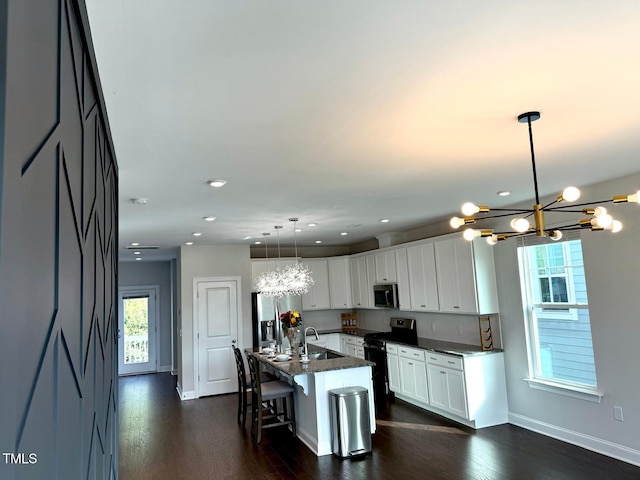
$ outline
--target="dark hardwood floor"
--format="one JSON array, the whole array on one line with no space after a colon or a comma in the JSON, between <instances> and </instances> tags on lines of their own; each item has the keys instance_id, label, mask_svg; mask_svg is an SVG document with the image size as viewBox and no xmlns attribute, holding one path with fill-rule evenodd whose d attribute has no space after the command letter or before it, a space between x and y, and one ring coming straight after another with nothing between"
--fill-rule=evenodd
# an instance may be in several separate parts
<instances>
[{"instance_id":1,"label":"dark hardwood floor","mask_svg":"<svg viewBox=\"0 0 640 480\"><path fill-rule=\"evenodd\" d=\"M400 401L390 404L384 413L379 414L377 431L373 436L373 453L357 460L342 460L332 455L317 457L303 444L282 428L265 430L260 446L252 443L249 428L242 430L236 423L237 397L233 394L180 402L175 389L175 378L167 373L122 377L119 381L119 480L280 479L330 479L523 480L566 480L640 480L640 468L510 425L506 425L474 431Z\"/></svg>"}]
</instances>

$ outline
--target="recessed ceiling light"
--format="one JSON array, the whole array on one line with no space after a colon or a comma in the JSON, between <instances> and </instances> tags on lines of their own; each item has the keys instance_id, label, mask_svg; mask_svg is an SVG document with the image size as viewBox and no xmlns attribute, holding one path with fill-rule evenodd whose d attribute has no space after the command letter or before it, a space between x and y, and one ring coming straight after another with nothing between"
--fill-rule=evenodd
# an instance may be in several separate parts
<instances>
[{"instance_id":1,"label":"recessed ceiling light","mask_svg":"<svg viewBox=\"0 0 640 480\"><path fill-rule=\"evenodd\" d=\"M314 227L318 225L315 223L309 223L308 226L310 227Z\"/></svg>"},{"instance_id":2,"label":"recessed ceiling light","mask_svg":"<svg viewBox=\"0 0 640 480\"><path fill-rule=\"evenodd\" d=\"M212 180L208 181L208 182L211 187L218 188L224 186L227 182L226 180L218 179L214 180Z\"/></svg>"},{"instance_id":3,"label":"recessed ceiling light","mask_svg":"<svg viewBox=\"0 0 640 480\"><path fill-rule=\"evenodd\" d=\"M315 243L318 244L322 243L322 241L320 240L316 240Z\"/></svg>"},{"instance_id":4,"label":"recessed ceiling light","mask_svg":"<svg viewBox=\"0 0 640 480\"><path fill-rule=\"evenodd\" d=\"M299 232L297 233L304 231L302 229L298 228L297 229L296 227L295 232Z\"/></svg>"},{"instance_id":5,"label":"recessed ceiling light","mask_svg":"<svg viewBox=\"0 0 640 480\"><path fill-rule=\"evenodd\" d=\"M141 244L138 242L133 242L129 245L134 246L138 246Z\"/></svg>"},{"instance_id":6,"label":"recessed ceiling light","mask_svg":"<svg viewBox=\"0 0 640 480\"><path fill-rule=\"evenodd\" d=\"M202 235L202 233L200 232L194 232L192 235L196 237L198 237Z\"/></svg>"},{"instance_id":7,"label":"recessed ceiling light","mask_svg":"<svg viewBox=\"0 0 640 480\"><path fill-rule=\"evenodd\" d=\"M245 240L247 240L252 238L252 236L246 236L242 239Z\"/></svg>"},{"instance_id":8,"label":"recessed ceiling light","mask_svg":"<svg viewBox=\"0 0 640 480\"><path fill-rule=\"evenodd\" d=\"M142 253L139 251L134 251L133 254L135 255L139 255Z\"/></svg>"},{"instance_id":9,"label":"recessed ceiling light","mask_svg":"<svg viewBox=\"0 0 640 480\"><path fill-rule=\"evenodd\" d=\"M131 201L131 203L138 205L146 205L148 202L148 198L142 197L138 198L134 198L130 199Z\"/></svg>"},{"instance_id":10,"label":"recessed ceiling light","mask_svg":"<svg viewBox=\"0 0 640 480\"><path fill-rule=\"evenodd\" d=\"M509 191L499 191L498 190L497 195L502 196L508 196L512 193Z\"/></svg>"},{"instance_id":11,"label":"recessed ceiling light","mask_svg":"<svg viewBox=\"0 0 640 480\"><path fill-rule=\"evenodd\" d=\"M189 241L184 243L186 244L184 245L189 245L187 246L193 245L193 242Z\"/></svg>"},{"instance_id":12,"label":"recessed ceiling light","mask_svg":"<svg viewBox=\"0 0 640 480\"><path fill-rule=\"evenodd\" d=\"M134 260L139 261L143 260L139 257L138 257Z\"/></svg>"},{"instance_id":13,"label":"recessed ceiling light","mask_svg":"<svg viewBox=\"0 0 640 480\"><path fill-rule=\"evenodd\" d=\"M255 241L254 244L259 245L263 243L260 241Z\"/></svg>"},{"instance_id":14,"label":"recessed ceiling light","mask_svg":"<svg viewBox=\"0 0 640 480\"><path fill-rule=\"evenodd\" d=\"M210 216L206 216L208 217L203 217L205 221L210 222L212 222L216 220L216 217Z\"/></svg>"},{"instance_id":15,"label":"recessed ceiling light","mask_svg":"<svg viewBox=\"0 0 640 480\"><path fill-rule=\"evenodd\" d=\"M380 219L380 222L383 223L387 223L391 220L384 218L386 219Z\"/></svg>"},{"instance_id":16,"label":"recessed ceiling light","mask_svg":"<svg viewBox=\"0 0 640 480\"><path fill-rule=\"evenodd\" d=\"M345 236L349 234L346 232L341 232L340 234L341 236Z\"/></svg>"}]
</instances>

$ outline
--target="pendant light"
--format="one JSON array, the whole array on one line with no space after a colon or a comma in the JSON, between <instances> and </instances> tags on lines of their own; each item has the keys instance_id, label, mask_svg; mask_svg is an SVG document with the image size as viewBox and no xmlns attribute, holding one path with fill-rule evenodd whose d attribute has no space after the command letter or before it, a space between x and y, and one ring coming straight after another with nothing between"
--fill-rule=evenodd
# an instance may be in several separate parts
<instances>
[{"instance_id":1,"label":"pendant light","mask_svg":"<svg viewBox=\"0 0 640 480\"><path fill-rule=\"evenodd\" d=\"M540 203L533 140L532 123L540 118L540 113L536 111L522 113L517 118L519 123L528 124L529 141L535 198L535 204L532 209L491 209L487 206L478 206L470 202L463 204L461 210L464 217L453 217L450 222L452 229L475 223L480 220L515 215L510 224L513 231L507 232L495 232L490 229L477 229L467 228L463 235L465 239L470 241L477 237L486 237L488 243L493 245L500 241L516 236L533 235L549 238L556 241L561 239L564 231L577 230L587 228L593 231L602 231L606 230L615 233L622 229L622 222L614 220L604 207L593 208L595 204L611 202L615 204L629 202L640 203L640 191L627 195L618 195L606 200L568 205L559 205L563 202L575 202L580 196L580 191L574 187L567 187L555 200L545 206ZM545 212L568 213L582 213L586 218L549 229L545 224ZM489 212L509 212L489 216L485 215ZM481 218L476 218L475 214L480 214Z\"/></svg>"},{"instance_id":2,"label":"pendant light","mask_svg":"<svg viewBox=\"0 0 640 480\"><path fill-rule=\"evenodd\" d=\"M297 224L298 218L293 217L288 220L294 224L294 244L296 263L285 267L283 274L283 282L287 287L287 291L289 295L302 295L308 292L310 288L314 283L312 273L307 265L300 264L298 259L297 244Z\"/></svg>"}]
</instances>

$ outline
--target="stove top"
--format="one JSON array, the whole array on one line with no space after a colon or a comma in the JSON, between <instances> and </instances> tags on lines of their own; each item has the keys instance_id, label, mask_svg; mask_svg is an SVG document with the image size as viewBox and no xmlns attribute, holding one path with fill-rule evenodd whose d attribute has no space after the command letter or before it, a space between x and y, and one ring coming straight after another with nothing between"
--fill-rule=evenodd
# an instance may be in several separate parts
<instances>
[{"instance_id":1,"label":"stove top","mask_svg":"<svg viewBox=\"0 0 640 480\"><path fill-rule=\"evenodd\" d=\"M391 318L390 321L391 331L370 333L365 335L365 343L372 344L382 344L386 341L394 341L413 345L417 345L417 331L415 325L415 319L399 318Z\"/></svg>"}]
</instances>

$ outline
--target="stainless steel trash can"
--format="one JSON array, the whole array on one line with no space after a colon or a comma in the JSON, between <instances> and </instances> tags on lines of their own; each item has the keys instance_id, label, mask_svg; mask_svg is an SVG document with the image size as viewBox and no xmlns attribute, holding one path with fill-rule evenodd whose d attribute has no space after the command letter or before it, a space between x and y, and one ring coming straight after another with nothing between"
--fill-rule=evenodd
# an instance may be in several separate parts
<instances>
[{"instance_id":1,"label":"stainless steel trash can","mask_svg":"<svg viewBox=\"0 0 640 480\"><path fill-rule=\"evenodd\" d=\"M345 458L365 454L371 452L371 430L368 389L361 387L347 387L329 391L330 401L332 441L332 452L339 457Z\"/></svg>"}]
</instances>

